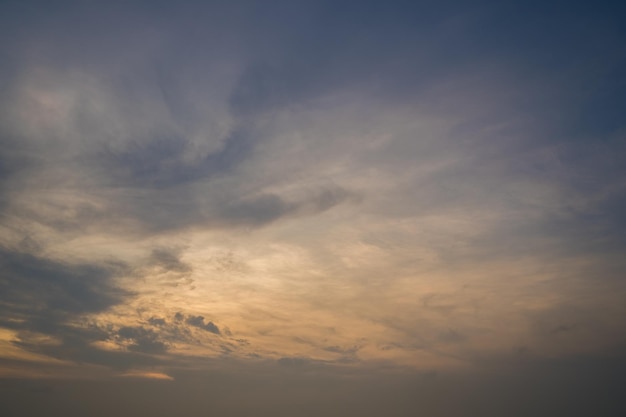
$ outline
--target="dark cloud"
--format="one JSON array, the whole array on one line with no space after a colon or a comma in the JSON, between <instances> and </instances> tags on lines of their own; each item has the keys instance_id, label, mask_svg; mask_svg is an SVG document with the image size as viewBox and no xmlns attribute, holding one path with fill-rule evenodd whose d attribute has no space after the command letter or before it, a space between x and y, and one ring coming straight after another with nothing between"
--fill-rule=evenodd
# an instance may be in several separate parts
<instances>
[{"instance_id":1,"label":"dark cloud","mask_svg":"<svg viewBox=\"0 0 626 417\"><path fill-rule=\"evenodd\" d=\"M179 259L179 255L177 251L160 248L161 249L153 249L151 256L151 260L160 266L169 271L177 272L182 273L188 273L191 271L191 267L183 262Z\"/></svg>"},{"instance_id":2,"label":"dark cloud","mask_svg":"<svg viewBox=\"0 0 626 417\"><path fill-rule=\"evenodd\" d=\"M258 228L286 218L315 215L347 202L358 200L355 194L339 187L329 187L313 191L293 200L277 194L260 192L252 193L242 189L237 196L238 188L224 192L220 190L207 190L207 195L200 198L196 195L190 195L187 190L168 190L153 194L149 192L141 197L130 197L122 196L115 204L115 211L139 223L141 229L151 232L156 232L193 226L218 229L239 228Z\"/></svg>"},{"instance_id":3,"label":"dark cloud","mask_svg":"<svg viewBox=\"0 0 626 417\"><path fill-rule=\"evenodd\" d=\"M273 194L265 194L257 196L228 204L223 210L222 218L236 224L249 225L262 225L273 221L294 211L296 207L288 203L278 196Z\"/></svg>"},{"instance_id":4,"label":"dark cloud","mask_svg":"<svg viewBox=\"0 0 626 417\"><path fill-rule=\"evenodd\" d=\"M126 271L126 266L119 264L108 264L96 265L63 263L29 254L3 249L0 253L0 326L14 330L17 338L13 343L16 347L54 358L90 364L98 364L117 369L128 369L132 367L159 363L160 360L147 355L166 353L171 343L182 342L196 342L185 325L169 323L163 318L152 317L147 320L147 325L124 326L116 330L110 325L92 323L82 318L83 314L102 312L127 300L132 295L114 285L114 278ZM186 324L219 335L220 329L212 322L205 322L202 316L187 316ZM170 252L156 252L155 257L175 270L182 268ZM114 341L126 347L126 351L109 351L95 347L94 342ZM175 316L174 323L182 323L184 316Z\"/></svg>"},{"instance_id":5,"label":"dark cloud","mask_svg":"<svg viewBox=\"0 0 626 417\"><path fill-rule=\"evenodd\" d=\"M99 155L98 161L110 163L114 177L118 184L133 185L144 187L162 187L175 185L187 181L193 172L194 168L185 166L180 159L185 147L186 142L183 138L171 137L152 138L144 143L132 144L125 149L117 152L110 150L104 158Z\"/></svg>"},{"instance_id":6,"label":"dark cloud","mask_svg":"<svg viewBox=\"0 0 626 417\"><path fill-rule=\"evenodd\" d=\"M162 353L167 346L161 346L159 342L146 337L135 339L128 339L127 350L111 351L102 349L94 345L95 342L106 342L115 338L116 334L112 329L91 324L84 324L80 327L73 324L56 325L56 327L45 334L54 338L54 343L46 343L37 335L33 336L27 331L21 331L17 333L17 340L11 342L16 346L27 351L40 354L51 358L60 359L72 364L98 365L115 370L126 370L134 367L151 366L164 363L163 361L149 354L156 353ZM67 367L58 371L60 375L67 371ZM47 372L49 366L40 367Z\"/></svg>"},{"instance_id":7,"label":"dark cloud","mask_svg":"<svg viewBox=\"0 0 626 417\"><path fill-rule=\"evenodd\" d=\"M129 137L130 145L122 149L103 149L95 155L94 163L100 166L104 174L109 176L110 180L115 184L146 189L160 189L181 186L203 179L219 178L232 173L245 159L249 157L254 145L254 135L242 128L233 130L224 140L218 151L210 153L203 158L194 158L190 161L185 153L193 149L193 144L188 138L172 135L162 137L144 138L140 141ZM213 141L213 137L206 140Z\"/></svg>"},{"instance_id":8,"label":"dark cloud","mask_svg":"<svg viewBox=\"0 0 626 417\"><path fill-rule=\"evenodd\" d=\"M204 316L194 315L187 315L181 312L177 312L173 316L171 321L164 318L152 317L133 326L123 326L115 331L108 329L108 338L118 340L131 351L147 353L164 353L173 345L177 343L182 343L203 344L202 338L194 334L193 329L198 329L221 336L222 332L212 321L205 321ZM225 344L221 344L222 348L230 351L232 346ZM226 336L231 336L230 332L224 332Z\"/></svg>"},{"instance_id":9,"label":"dark cloud","mask_svg":"<svg viewBox=\"0 0 626 417\"><path fill-rule=\"evenodd\" d=\"M110 352L101 350L93 346L93 342L106 341L111 337L111 330L86 321L81 315L104 311L127 300L132 295L114 285L114 278L125 271L125 266L120 264L101 264L97 265L64 263L26 253L14 252L3 248L0 252L0 326L14 330L17 335L14 345L26 350L59 359L124 368L136 364L155 363L151 359L121 352ZM133 339L131 350L147 352L155 352L164 349L149 331L143 334L138 329L131 335L133 329L128 328L121 336ZM52 343L42 341L42 336L51 338Z\"/></svg>"},{"instance_id":10,"label":"dark cloud","mask_svg":"<svg viewBox=\"0 0 626 417\"><path fill-rule=\"evenodd\" d=\"M346 348L344 347L334 345L332 346L328 346L321 348L325 351L335 353L341 356L335 360L339 363L355 363L360 361L357 355L358 352L361 347L359 346L354 346Z\"/></svg>"},{"instance_id":11,"label":"dark cloud","mask_svg":"<svg viewBox=\"0 0 626 417\"><path fill-rule=\"evenodd\" d=\"M228 202L219 209L219 221L234 226L242 225L260 227L282 218L296 216L318 214L350 200L357 201L356 195L340 187L336 186L310 190L305 194L297 199L289 200L274 193L263 193L245 197Z\"/></svg>"},{"instance_id":12,"label":"dark cloud","mask_svg":"<svg viewBox=\"0 0 626 417\"><path fill-rule=\"evenodd\" d=\"M51 357L81 363L103 365L113 369L126 370L135 367L172 364L177 361L176 355L169 354L171 347L179 343L203 345L202 337L194 333L193 328L217 335L222 335L221 330L211 321L206 321L203 316L184 314L180 312L174 315L171 320L155 317L140 321L133 325L126 325L119 328L111 324L84 322L79 326L61 321L55 322L42 322L42 319L34 319L27 323L12 326L10 318L2 324L17 331L17 339L11 343L20 348ZM217 346L225 356L237 350L237 345L226 340ZM98 347L95 342L115 343L120 350L104 350ZM53 338L51 343L41 338L42 334ZM73 317L68 315L68 320ZM227 337L232 335L228 332Z\"/></svg>"},{"instance_id":13,"label":"dark cloud","mask_svg":"<svg viewBox=\"0 0 626 417\"><path fill-rule=\"evenodd\" d=\"M211 321L205 322L203 316L195 316L191 315L186 318L185 322L190 325L194 327L199 328L218 335L221 333L219 328Z\"/></svg>"},{"instance_id":14,"label":"dark cloud","mask_svg":"<svg viewBox=\"0 0 626 417\"><path fill-rule=\"evenodd\" d=\"M148 323L153 326L162 326L166 325L166 320L162 318L152 317L148 319Z\"/></svg>"},{"instance_id":15,"label":"dark cloud","mask_svg":"<svg viewBox=\"0 0 626 417\"><path fill-rule=\"evenodd\" d=\"M0 307L5 326L10 322L23 322L19 327L25 327L38 323L60 324L72 317L85 313L93 313L102 311L122 302L129 293L115 286L112 279L124 270L124 266L120 264L108 264L96 265L63 263L29 254L2 249L0 253L0 266L2 273L0 279L2 303Z\"/></svg>"},{"instance_id":16,"label":"dark cloud","mask_svg":"<svg viewBox=\"0 0 626 417\"><path fill-rule=\"evenodd\" d=\"M151 329L147 329L140 326L121 327L117 333L119 337L130 342L128 349L132 351L147 353L164 353L168 348L167 344L160 340L159 339L159 335Z\"/></svg>"}]
</instances>

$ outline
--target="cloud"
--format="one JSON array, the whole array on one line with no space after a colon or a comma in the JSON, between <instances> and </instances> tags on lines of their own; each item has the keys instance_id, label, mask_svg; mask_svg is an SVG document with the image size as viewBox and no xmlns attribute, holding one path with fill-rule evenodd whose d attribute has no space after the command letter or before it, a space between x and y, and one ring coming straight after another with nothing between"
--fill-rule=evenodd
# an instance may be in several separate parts
<instances>
[{"instance_id":1,"label":"cloud","mask_svg":"<svg viewBox=\"0 0 626 417\"><path fill-rule=\"evenodd\" d=\"M209 142L217 142L214 151L195 153L196 141L182 133L156 132L147 138L128 138L126 143L119 149L104 147L97 151L92 162L100 167L100 173L107 173L114 184L144 189L154 189L159 190L192 183L202 180L219 178L233 173L250 155L255 144L254 135L242 126L236 126L223 137L204 139Z\"/></svg>"},{"instance_id":2,"label":"cloud","mask_svg":"<svg viewBox=\"0 0 626 417\"><path fill-rule=\"evenodd\" d=\"M0 211L1 267L0 324L15 331L14 346L58 358L130 369L174 359L182 351L212 355L283 358L286 365L321 356L330 362L348 362L358 354L362 364L385 360L411 366L440 366L450 358L471 362L483 352L503 352L524 344L539 357L602 351L623 342L617 335L622 323L625 181L622 105L623 36L615 16L548 8L539 13L531 6L418 5L375 2L338 4L322 2L165 5L66 5L56 8L5 5L0 74ZM237 264L216 258L215 253L236 253ZM319 342L292 345L298 334ZM243 342L238 351L223 323ZM211 312L219 326L198 313Z\"/></svg>"},{"instance_id":3,"label":"cloud","mask_svg":"<svg viewBox=\"0 0 626 417\"><path fill-rule=\"evenodd\" d=\"M221 334L220 330L212 321L204 322L204 316L197 316L189 315L185 320L186 323L194 327L199 328L218 335Z\"/></svg>"},{"instance_id":4,"label":"cloud","mask_svg":"<svg viewBox=\"0 0 626 417\"><path fill-rule=\"evenodd\" d=\"M282 357L277 360L278 364L285 367L290 368L302 368L316 362L309 358L303 357Z\"/></svg>"},{"instance_id":5,"label":"cloud","mask_svg":"<svg viewBox=\"0 0 626 417\"><path fill-rule=\"evenodd\" d=\"M87 317L91 315L104 312L129 300L134 294L116 286L115 279L127 271L127 266L118 263L86 264L62 262L31 254L13 251L4 248L0 253L0 266L2 273L0 279L2 290L0 297L0 326L15 331L15 338L11 343L20 349L75 363L97 364L122 369L133 365L157 363L154 359L133 353L164 353L168 347L154 331L137 326L126 326L113 333L109 327L97 325ZM100 349L97 344L107 341L116 336L124 342L130 352L110 351Z\"/></svg>"},{"instance_id":6,"label":"cloud","mask_svg":"<svg viewBox=\"0 0 626 417\"><path fill-rule=\"evenodd\" d=\"M49 259L31 254L2 249L0 253L0 266L2 273L0 280L3 289L1 310L4 325L41 331L50 331L49 326L53 328L81 314L101 312L124 301L130 294L126 291L115 286L113 279L124 271L124 265L114 263L93 265L85 264L72 264Z\"/></svg>"},{"instance_id":7,"label":"cloud","mask_svg":"<svg viewBox=\"0 0 626 417\"><path fill-rule=\"evenodd\" d=\"M131 370L133 371L126 372L120 375L121 377L136 378L141 378L159 380L164 380L173 381L174 378L164 373L156 372L152 372L137 370Z\"/></svg>"},{"instance_id":8,"label":"cloud","mask_svg":"<svg viewBox=\"0 0 626 417\"><path fill-rule=\"evenodd\" d=\"M151 325L160 327L166 325L166 321L162 318L152 317L148 319L148 323Z\"/></svg>"},{"instance_id":9,"label":"cloud","mask_svg":"<svg viewBox=\"0 0 626 417\"><path fill-rule=\"evenodd\" d=\"M164 353L167 349L167 344L160 340L157 333L150 329L147 329L140 326L129 326L120 328L117 332L117 336L131 343L127 346L129 350L146 353Z\"/></svg>"},{"instance_id":10,"label":"cloud","mask_svg":"<svg viewBox=\"0 0 626 417\"><path fill-rule=\"evenodd\" d=\"M151 260L158 265L168 271L171 271L179 273L187 273L191 271L191 267L180 260L177 252L173 250L169 250L161 248L159 249L153 249L151 256Z\"/></svg>"}]
</instances>

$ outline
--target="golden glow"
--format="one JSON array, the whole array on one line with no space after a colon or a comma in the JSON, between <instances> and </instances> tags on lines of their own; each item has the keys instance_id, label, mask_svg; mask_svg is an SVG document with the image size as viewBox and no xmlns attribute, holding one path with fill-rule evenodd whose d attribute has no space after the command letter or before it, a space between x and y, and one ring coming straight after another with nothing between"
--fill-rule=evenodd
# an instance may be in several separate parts
<instances>
[{"instance_id":1,"label":"golden glow","mask_svg":"<svg viewBox=\"0 0 626 417\"><path fill-rule=\"evenodd\" d=\"M149 372L143 371L136 370L130 371L119 375L120 377L131 378L139 378L148 379L165 380L171 381L175 379L174 378L166 374L158 372Z\"/></svg>"}]
</instances>

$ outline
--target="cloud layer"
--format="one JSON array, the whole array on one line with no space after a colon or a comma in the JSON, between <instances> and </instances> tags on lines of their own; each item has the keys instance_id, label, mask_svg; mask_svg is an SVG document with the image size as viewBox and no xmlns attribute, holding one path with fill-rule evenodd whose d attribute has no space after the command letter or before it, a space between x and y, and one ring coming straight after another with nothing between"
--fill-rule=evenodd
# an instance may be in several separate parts
<instances>
[{"instance_id":1,"label":"cloud layer","mask_svg":"<svg viewBox=\"0 0 626 417\"><path fill-rule=\"evenodd\" d=\"M565 388L556 396L589 388L564 382L574 371L614 381L606 361L623 364L625 316L626 156L622 108L626 108L623 7L611 4L447 3L382 2L186 2L177 6L163 2L125 4L8 2L0 6L0 351L0 376L104 380L178 384L178 395L201 402L193 386L212 372L253 387L258 374L277 375L275 384L250 391L250 405L269 392L294 383L293 403L262 403L284 416L305 393L306 379L323 392L326 406L336 400L324 386L359 380L350 398L367 398L370 392L408 404L396 415L415 415L409 392L434 387L435 397L463 397L460 387L478 380L478 397L506 381L503 396L533 384L513 382L511 376L525 367L524 381L555 377ZM65 381L59 395L69 401L82 390ZM430 414L460 415L458 410L437 405L429 405ZM377 408L356 403L347 407L359 416ZM393 386L404 387L396 394L373 381L380 375ZM486 406L484 415L500 415L501 409ZM557 410L576 410L557 399ZM438 385L433 375L447 375L445 384Z\"/></svg>"}]
</instances>

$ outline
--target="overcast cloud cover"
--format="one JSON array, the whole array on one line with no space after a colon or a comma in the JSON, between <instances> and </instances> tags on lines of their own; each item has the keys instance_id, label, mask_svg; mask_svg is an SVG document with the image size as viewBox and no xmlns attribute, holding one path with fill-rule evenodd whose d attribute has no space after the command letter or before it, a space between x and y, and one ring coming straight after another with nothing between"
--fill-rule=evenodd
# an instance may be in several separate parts
<instances>
[{"instance_id":1,"label":"overcast cloud cover","mask_svg":"<svg viewBox=\"0 0 626 417\"><path fill-rule=\"evenodd\" d=\"M66 416L205 415L340 416L623 416L626 406L620 387L626 386L626 16L621 2L492 2L346 1L4 1L0 3L0 414Z\"/></svg>"}]
</instances>

